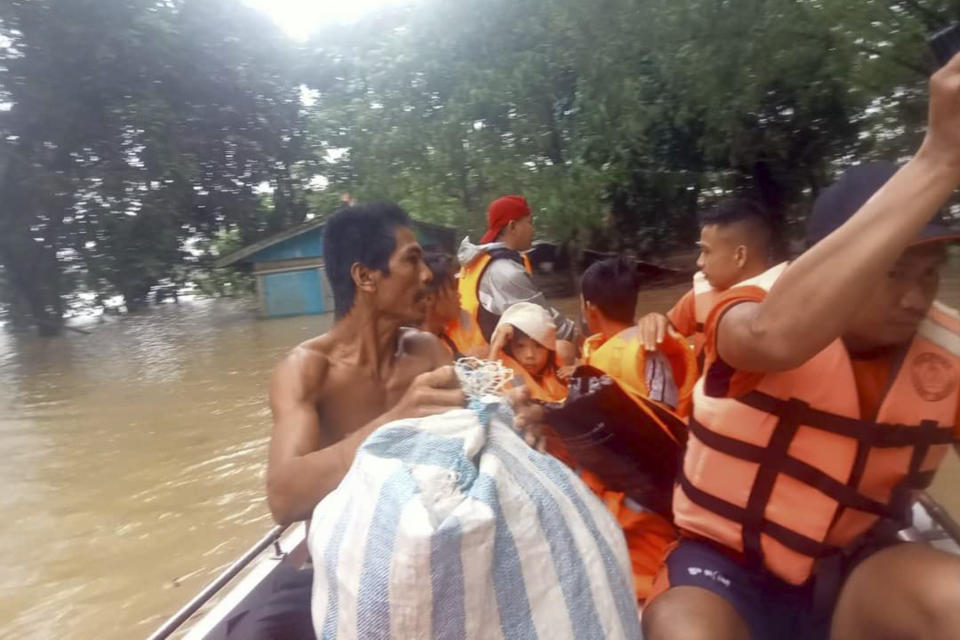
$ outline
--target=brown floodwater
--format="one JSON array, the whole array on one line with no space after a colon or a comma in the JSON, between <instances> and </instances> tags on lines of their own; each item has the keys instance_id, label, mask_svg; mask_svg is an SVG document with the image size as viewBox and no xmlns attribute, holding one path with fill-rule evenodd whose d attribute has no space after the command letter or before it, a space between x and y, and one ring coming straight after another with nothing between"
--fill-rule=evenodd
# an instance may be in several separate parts
<instances>
[{"instance_id":1,"label":"brown floodwater","mask_svg":"<svg viewBox=\"0 0 960 640\"><path fill-rule=\"evenodd\" d=\"M90 335L71 334L48 340L0 332L0 495L0 545L5 557L0 577L0 638L125 638L145 636L266 531L271 524L264 501L263 478L270 417L265 395L271 367L290 347L329 328L330 316L260 320L248 303L220 300L164 305L141 315L89 325ZM952 455L935 486L935 494L956 513L960 513L960 494L952 490L960 479L960 466ZM684 286L645 292L640 303L641 310L666 310L685 290ZM960 306L960 270L955 263L945 274L943 300ZM559 304L571 313L578 306L572 299Z\"/></svg>"}]
</instances>

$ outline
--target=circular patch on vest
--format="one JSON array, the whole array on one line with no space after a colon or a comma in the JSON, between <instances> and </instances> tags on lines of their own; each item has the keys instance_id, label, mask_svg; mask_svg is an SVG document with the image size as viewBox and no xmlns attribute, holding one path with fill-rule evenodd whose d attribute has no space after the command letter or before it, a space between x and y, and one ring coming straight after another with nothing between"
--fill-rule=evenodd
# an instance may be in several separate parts
<instances>
[{"instance_id":1,"label":"circular patch on vest","mask_svg":"<svg viewBox=\"0 0 960 640\"><path fill-rule=\"evenodd\" d=\"M914 387L919 396L924 400L934 402L942 400L953 392L957 384L957 375L951 362L942 355L931 352L923 352L914 357L911 366L911 376Z\"/></svg>"}]
</instances>

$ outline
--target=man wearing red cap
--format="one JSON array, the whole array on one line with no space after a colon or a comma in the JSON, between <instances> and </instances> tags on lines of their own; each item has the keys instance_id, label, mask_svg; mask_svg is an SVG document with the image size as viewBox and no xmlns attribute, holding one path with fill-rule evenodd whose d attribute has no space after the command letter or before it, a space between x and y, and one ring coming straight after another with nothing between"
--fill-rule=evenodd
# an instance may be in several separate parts
<instances>
[{"instance_id":1,"label":"man wearing red cap","mask_svg":"<svg viewBox=\"0 0 960 640\"><path fill-rule=\"evenodd\" d=\"M506 309L518 302L530 302L546 308L556 325L558 339L572 341L576 332L576 322L561 316L557 310L548 304L543 294L536 287L531 279L529 262L522 253L530 249L534 232L531 209L524 197L509 194L496 200L487 209L488 226L478 245L474 245L465 237L457 254L461 267L459 282L462 306L475 320L481 334L476 337L488 343L500 317Z\"/></svg>"}]
</instances>

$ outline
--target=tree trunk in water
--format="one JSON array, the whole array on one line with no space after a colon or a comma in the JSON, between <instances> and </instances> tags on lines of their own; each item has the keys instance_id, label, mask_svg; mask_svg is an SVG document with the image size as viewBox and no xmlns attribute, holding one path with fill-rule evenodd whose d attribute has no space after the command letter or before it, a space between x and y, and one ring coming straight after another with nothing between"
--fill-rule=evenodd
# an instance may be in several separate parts
<instances>
[{"instance_id":1,"label":"tree trunk in water","mask_svg":"<svg viewBox=\"0 0 960 640\"><path fill-rule=\"evenodd\" d=\"M7 305L7 318L11 326L15 330L21 330L32 329L35 324L34 319L29 304L17 290L12 285L8 285L5 294Z\"/></svg>"},{"instance_id":2,"label":"tree trunk in water","mask_svg":"<svg viewBox=\"0 0 960 640\"><path fill-rule=\"evenodd\" d=\"M8 283L13 297L19 299L21 309L28 309L39 334L43 336L53 336L61 333L64 325L63 315L64 305L60 295L60 268L55 256L49 254L31 241L18 241L14 238L6 238L7 242L0 244L0 258L3 262Z\"/></svg>"}]
</instances>

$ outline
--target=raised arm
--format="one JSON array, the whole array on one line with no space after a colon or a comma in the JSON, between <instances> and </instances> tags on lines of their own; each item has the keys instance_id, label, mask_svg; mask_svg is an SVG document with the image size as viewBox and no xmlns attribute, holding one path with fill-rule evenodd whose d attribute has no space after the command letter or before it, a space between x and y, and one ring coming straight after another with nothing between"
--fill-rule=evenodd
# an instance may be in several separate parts
<instances>
[{"instance_id":1,"label":"raised arm","mask_svg":"<svg viewBox=\"0 0 960 640\"><path fill-rule=\"evenodd\" d=\"M735 369L762 372L792 369L811 358L839 336L867 294L872 283L883 277L903 251L948 199L960 180L960 55L931 78L929 127L924 141L916 155L847 222L804 254L786 270L762 303L747 303L734 306L722 318L718 327L717 346L720 357Z\"/></svg>"}]
</instances>

